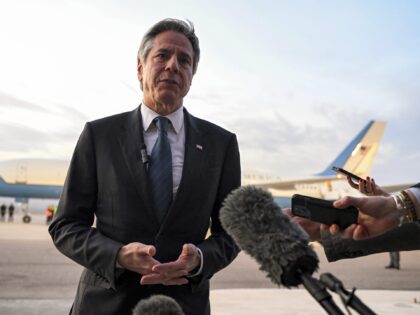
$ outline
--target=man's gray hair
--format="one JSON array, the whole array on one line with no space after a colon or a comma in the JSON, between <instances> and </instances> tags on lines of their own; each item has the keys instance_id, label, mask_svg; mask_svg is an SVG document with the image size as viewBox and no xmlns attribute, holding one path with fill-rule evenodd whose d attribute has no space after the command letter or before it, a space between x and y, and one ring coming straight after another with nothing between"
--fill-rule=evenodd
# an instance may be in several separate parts
<instances>
[{"instance_id":1,"label":"man's gray hair","mask_svg":"<svg viewBox=\"0 0 420 315\"><path fill-rule=\"evenodd\" d=\"M167 18L158 22L149 29L146 33L143 38L138 52L138 56L143 64L146 62L149 53L153 45L153 41L156 36L161 33L167 31L173 31L178 32L186 36L190 42L192 46L193 50L193 74L196 73L200 56L199 40L195 33L194 27L192 22L188 20L184 21L176 19L171 18Z\"/></svg>"}]
</instances>

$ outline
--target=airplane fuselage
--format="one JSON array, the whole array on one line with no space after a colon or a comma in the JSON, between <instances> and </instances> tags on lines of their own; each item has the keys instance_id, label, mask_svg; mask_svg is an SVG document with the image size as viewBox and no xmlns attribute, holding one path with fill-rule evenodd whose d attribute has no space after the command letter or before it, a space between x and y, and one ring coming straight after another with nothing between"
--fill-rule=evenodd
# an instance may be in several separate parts
<instances>
[{"instance_id":1,"label":"airplane fuselage","mask_svg":"<svg viewBox=\"0 0 420 315\"><path fill-rule=\"evenodd\" d=\"M13 183L8 183L0 178L0 196L5 197L22 198L22 199L30 197L30 198L49 199L59 199L63 188L62 186L48 185L41 185Z\"/></svg>"}]
</instances>

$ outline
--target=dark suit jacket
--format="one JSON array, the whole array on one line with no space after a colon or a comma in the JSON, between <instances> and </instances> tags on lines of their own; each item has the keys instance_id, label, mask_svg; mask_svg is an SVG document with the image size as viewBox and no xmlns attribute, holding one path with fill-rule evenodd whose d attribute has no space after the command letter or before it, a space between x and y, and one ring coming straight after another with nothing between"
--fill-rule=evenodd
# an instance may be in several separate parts
<instances>
[{"instance_id":1,"label":"dark suit jacket","mask_svg":"<svg viewBox=\"0 0 420 315\"><path fill-rule=\"evenodd\" d=\"M163 223L159 225L150 197L146 169L141 160L140 151L142 138L141 113L139 109L87 123L80 137L74 152L56 215L49 229L55 245L63 254L85 267L82 274L71 314L131 314L131 310L140 299L159 293L174 297L187 314L209 314L209 280L213 274L225 267L235 258L239 250L235 243L222 228L219 219L219 210L224 199L230 191L240 186L240 166L238 145L235 135L211 123L194 117L184 110L186 133L185 155L182 177L178 191ZM155 246L157 250L155 258L161 262L176 261L184 243L193 243L202 250L204 261L203 273L184 286L139 285L140 275L129 271L115 268L117 253L122 246L131 242L139 242ZM211 221L211 237L205 238ZM96 215L96 228L92 226Z\"/></svg>"},{"instance_id":2,"label":"dark suit jacket","mask_svg":"<svg viewBox=\"0 0 420 315\"><path fill-rule=\"evenodd\" d=\"M356 241L352 239L345 239L338 235L334 236L325 231L321 232L322 242L327 258L330 262L346 258L353 258L382 252L397 251L420 250L420 221L411 223L407 224L374 238L364 240ZM420 183L413 186L414 187L420 188Z\"/></svg>"}]
</instances>

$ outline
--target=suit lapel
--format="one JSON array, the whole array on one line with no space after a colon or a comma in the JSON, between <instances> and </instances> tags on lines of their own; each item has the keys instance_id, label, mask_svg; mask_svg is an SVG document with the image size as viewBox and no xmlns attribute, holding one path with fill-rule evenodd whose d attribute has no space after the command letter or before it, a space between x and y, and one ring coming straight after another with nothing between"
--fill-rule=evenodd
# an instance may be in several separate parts
<instances>
[{"instance_id":1,"label":"suit lapel","mask_svg":"<svg viewBox=\"0 0 420 315\"><path fill-rule=\"evenodd\" d=\"M131 175L136 189L142 201L142 205L148 213L154 224L158 225L157 219L150 196L148 184L146 167L142 162L140 149L143 143L143 128L140 107L139 107L131 113L126 125L123 128L119 137L119 141L126 165Z\"/></svg>"},{"instance_id":2,"label":"suit lapel","mask_svg":"<svg viewBox=\"0 0 420 315\"><path fill-rule=\"evenodd\" d=\"M205 164L206 158L205 150L206 148L204 137L196 123L196 119L187 112L184 107L186 134L185 144L184 161L181 181L174 200L169 208L168 213L162 225L162 229L167 224L171 223L171 218L176 218L179 211L183 211L188 205L184 204L185 196L188 196L193 193L196 186L200 184L199 178L201 174L201 171Z\"/></svg>"},{"instance_id":3,"label":"suit lapel","mask_svg":"<svg viewBox=\"0 0 420 315\"><path fill-rule=\"evenodd\" d=\"M182 188L182 193L189 193L188 189L192 187L191 183L195 183L194 179L197 173L197 171L201 169L206 157L205 152L205 147L204 140L203 136L196 123L196 119L192 116L185 110L184 111L186 119L186 129L185 152L183 170L182 174L182 178L180 188Z\"/></svg>"}]
</instances>

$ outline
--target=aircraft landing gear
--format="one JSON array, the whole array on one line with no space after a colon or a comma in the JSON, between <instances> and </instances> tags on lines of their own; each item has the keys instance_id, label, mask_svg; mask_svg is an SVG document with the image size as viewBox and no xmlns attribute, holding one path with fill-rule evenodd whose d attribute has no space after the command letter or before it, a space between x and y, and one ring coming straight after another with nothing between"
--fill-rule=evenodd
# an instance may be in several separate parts
<instances>
[{"instance_id":1,"label":"aircraft landing gear","mask_svg":"<svg viewBox=\"0 0 420 315\"><path fill-rule=\"evenodd\" d=\"M23 222L28 224L29 223L31 222L31 216L28 214L24 214L22 218L22 220Z\"/></svg>"},{"instance_id":2,"label":"aircraft landing gear","mask_svg":"<svg viewBox=\"0 0 420 315\"><path fill-rule=\"evenodd\" d=\"M26 203L22 203L21 210L23 215L22 218L23 223L29 224L30 223L32 218L31 217L28 210L28 204Z\"/></svg>"}]
</instances>

